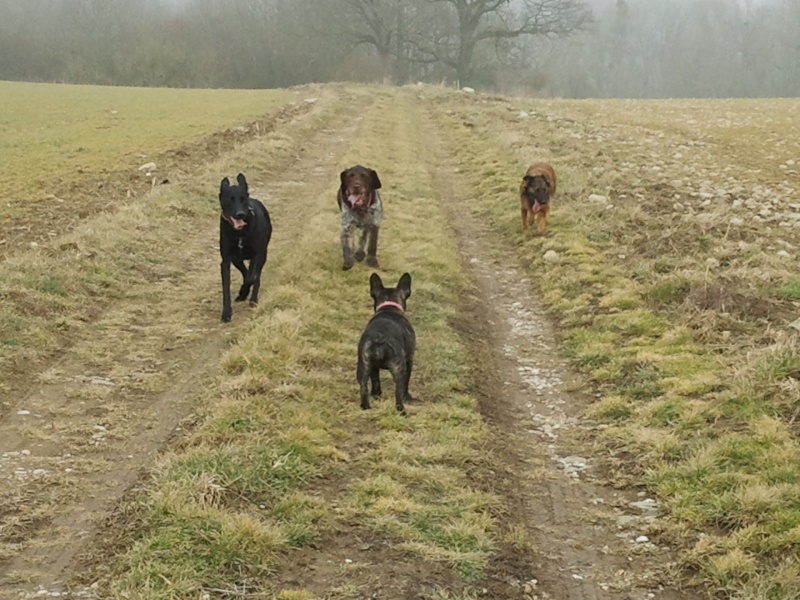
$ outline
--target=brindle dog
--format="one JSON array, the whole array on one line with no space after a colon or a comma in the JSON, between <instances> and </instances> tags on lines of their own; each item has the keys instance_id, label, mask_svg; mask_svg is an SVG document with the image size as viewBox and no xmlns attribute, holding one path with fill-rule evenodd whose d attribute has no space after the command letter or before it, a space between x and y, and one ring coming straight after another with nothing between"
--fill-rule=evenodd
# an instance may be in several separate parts
<instances>
[{"instance_id":1,"label":"brindle dog","mask_svg":"<svg viewBox=\"0 0 800 600\"><path fill-rule=\"evenodd\" d=\"M370 280L370 293L374 302L374 314L364 330L358 345L357 377L360 387L361 409L370 409L368 384L371 384L371 395L378 398L382 393L379 373L381 369L390 370L394 381L396 410L405 415L405 403L413 400L409 390L409 382L412 370L415 347L415 332L405 314L407 300L411 293L411 275L404 272L395 288L385 287L378 273L372 273Z\"/></svg>"},{"instance_id":2,"label":"brindle dog","mask_svg":"<svg viewBox=\"0 0 800 600\"><path fill-rule=\"evenodd\" d=\"M520 199L523 234L533 222L537 224L538 235L544 235L550 210L550 203L556 191L556 175L553 167L545 163L536 163L528 168L520 187Z\"/></svg>"},{"instance_id":3,"label":"brindle dog","mask_svg":"<svg viewBox=\"0 0 800 600\"><path fill-rule=\"evenodd\" d=\"M340 175L341 184L337 196L341 217L340 225L343 260L342 269L347 271L354 266L354 262L364 260L366 247L366 262L370 267L379 268L377 257L377 250L379 231L382 218L382 203L378 190L382 186L376 170L357 165L343 171ZM353 238L355 227L362 230L357 250L353 253Z\"/></svg>"}]
</instances>

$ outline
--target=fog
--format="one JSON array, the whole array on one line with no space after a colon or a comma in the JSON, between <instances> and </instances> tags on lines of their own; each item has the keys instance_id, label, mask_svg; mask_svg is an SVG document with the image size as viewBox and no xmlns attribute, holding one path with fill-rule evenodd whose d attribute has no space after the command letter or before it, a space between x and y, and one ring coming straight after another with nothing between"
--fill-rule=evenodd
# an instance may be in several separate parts
<instances>
[{"instance_id":1,"label":"fog","mask_svg":"<svg viewBox=\"0 0 800 600\"><path fill-rule=\"evenodd\" d=\"M0 79L144 86L268 88L311 82L342 80L401 84L420 81L506 92L565 97L618 97L631 98L799 96L800 87L800 1L791 0L135 0L0 0Z\"/></svg>"}]
</instances>

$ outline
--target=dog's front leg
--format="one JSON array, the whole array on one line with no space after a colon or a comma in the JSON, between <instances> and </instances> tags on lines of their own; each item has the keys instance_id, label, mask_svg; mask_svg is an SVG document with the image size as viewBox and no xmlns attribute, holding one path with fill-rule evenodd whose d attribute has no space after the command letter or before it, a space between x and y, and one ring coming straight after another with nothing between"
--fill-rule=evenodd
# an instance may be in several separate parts
<instances>
[{"instance_id":1,"label":"dog's front leg","mask_svg":"<svg viewBox=\"0 0 800 600\"><path fill-rule=\"evenodd\" d=\"M522 206L521 211L521 217L522 221L523 233L527 231L528 227L528 210Z\"/></svg>"},{"instance_id":2,"label":"dog's front leg","mask_svg":"<svg viewBox=\"0 0 800 600\"><path fill-rule=\"evenodd\" d=\"M239 297L237 297L237 301L241 301L246 300L252 286L252 293L250 296L250 305L253 306L257 305L258 299L258 292L260 285L260 281L259 272L261 267L259 257L254 257L250 262L249 267L245 276L245 280L240 291Z\"/></svg>"},{"instance_id":3,"label":"dog's front leg","mask_svg":"<svg viewBox=\"0 0 800 600\"><path fill-rule=\"evenodd\" d=\"M341 234L341 240L343 261L342 266L342 270L350 270L354 265L354 259L352 245L352 241L355 225L354 221L352 219L345 216L345 209L342 213Z\"/></svg>"},{"instance_id":4,"label":"dog's front leg","mask_svg":"<svg viewBox=\"0 0 800 600\"><path fill-rule=\"evenodd\" d=\"M232 314L230 290L230 266L231 262L229 258L223 258L221 264L221 273L223 297L223 306L221 318L222 322L228 322L231 320Z\"/></svg>"},{"instance_id":5,"label":"dog's front leg","mask_svg":"<svg viewBox=\"0 0 800 600\"><path fill-rule=\"evenodd\" d=\"M243 259L237 256L231 260L233 264L242 275L243 279L243 283L235 300L237 302L245 300L249 294L250 288L249 273L247 267L245 267ZM251 261L251 267L253 262Z\"/></svg>"},{"instance_id":6,"label":"dog's front leg","mask_svg":"<svg viewBox=\"0 0 800 600\"><path fill-rule=\"evenodd\" d=\"M374 268L379 268L377 257L377 250L379 231L379 225L367 225L365 228L365 235L368 235L367 260L367 265Z\"/></svg>"},{"instance_id":7,"label":"dog's front leg","mask_svg":"<svg viewBox=\"0 0 800 600\"><path fill-rule=\"evenodd\" d=\"M544 235L546 227L547 221L547 209L545 208L537 214L536 219L537 231L539 235Z\"/></svg>"},{"instance_id":8,"label":"dog's front leg","mask_svg":"<svg viewBox=\"0 0 800 600\"><path fill-rule=\"evenodd\" d=\"M360 262L364 260L365 256L365 247L367 238L369 231L369 226L364 226L361 231L360 237L359 238L358 249L355 253L355 260Z\"/></svg>"},{"instance_id":9,"label":"dog's front leg","mask_svg":"<svg viewBox=\"0 0 800 600\"><path fill-rule=\"evenodd\" d=\"M266 263L266 251L263 257L257 257L252 260L250 264L250 280L252 283L252 293L250 297L250 306L256 306L258 303L258 299L260 287L260 282L262 270Z\"/></svg>"}]
</instances>

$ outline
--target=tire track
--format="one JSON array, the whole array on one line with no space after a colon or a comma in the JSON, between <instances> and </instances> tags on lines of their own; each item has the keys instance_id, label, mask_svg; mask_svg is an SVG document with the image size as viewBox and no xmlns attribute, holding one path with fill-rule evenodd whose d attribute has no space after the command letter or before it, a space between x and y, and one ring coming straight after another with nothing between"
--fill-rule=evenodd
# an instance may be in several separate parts
<instances>
[{"instance_id":1,"label":"tire track","mask_svg":"<svg viewBox=\"0 0 800 600\"><path fill-rule=\"evenodd\" d=\"M597 470L603 463L578 441L592 432L595 426L580 416L589 402L585 395L573 391L582 387L581 379L558 354L556 336L543 307L521 265L517 250L499 245L493 235L467 207L474 202L446 143L446 132L437 126L434 114L427 114L435 160L431 167L443 203L450 212L450 222L457 235L465 267L474 284L474 292L464 299L465 315L460 325L471 344L477 368L482 411L495 432L494 448L499 476L486 481L518 509L508 511L506 526L523 527L534 549L527 557L520 556L519 548L509 548L493 563L490 597L505 598L521 595L530 598L569 600L623 599L638 600L653 598L675 600L685 597L669 585L667 574L671 559L669 549L652 544L643 534L656 517L649 502L633 493L603 487ZM513 190L509 192L509 210L517 210Z\"/></svg>"}]
</instances>

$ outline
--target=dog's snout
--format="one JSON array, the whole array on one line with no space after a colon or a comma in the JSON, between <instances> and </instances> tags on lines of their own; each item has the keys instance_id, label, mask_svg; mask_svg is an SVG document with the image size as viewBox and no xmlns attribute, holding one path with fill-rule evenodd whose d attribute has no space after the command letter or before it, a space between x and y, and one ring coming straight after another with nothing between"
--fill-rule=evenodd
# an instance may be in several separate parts
<instances>
[{"instance_id":1,"label":"dog's snout","mask_svg":"<svg viewBox=\"0 0 800 600\"><path fill-rule=\"evenodd\" d=\"M237 211L235 215L234 215L236 219L242 220L246 217L246 213L244 210L240 210L238 211Z\"/></svg>"}]
</instances>

